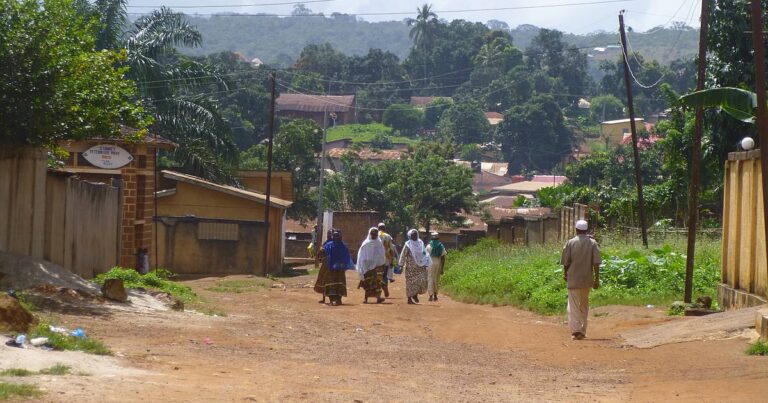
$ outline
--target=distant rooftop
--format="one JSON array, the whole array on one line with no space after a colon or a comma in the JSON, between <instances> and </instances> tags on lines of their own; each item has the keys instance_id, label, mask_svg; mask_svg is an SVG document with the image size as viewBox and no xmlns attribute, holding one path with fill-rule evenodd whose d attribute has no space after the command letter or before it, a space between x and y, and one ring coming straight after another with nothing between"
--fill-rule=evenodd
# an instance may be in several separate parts
<instances>
[{"instance_id":1,"label":"distant rooftop","mask_svg":"<svg viewBox=\"0 0 768 403\"><path fill-rule=\"evenodd\" d=\"M436 100L442 98L448 101L452 101L451 97L419 96L412 96L410 99L410 105L422 107L430 104Z\"/></svg>"},{"instance_id":2,"label":"distant rooftop","mask_svg":"<svg viewBox=\"0 0 768 403\"><path fill-rule=\"evenodd\" d=\"M606 125L615 124L626 123L630 122L630 121L629 117L625 119L621 119L601 122L601 125ZM636 123L637 122L641 122L645 120L642 118L635 118Z\"/></svg>"},{"instance_id":3,"label":"distant rooftop","mask_svg":"<svg viewBox=\"0 0 768 403\"><path fill-rule=\"evenodd\" d=\"M333 112L342 113L347 112L354 107L355 101L355 95L308 95L302 94L282 93L277 99L277 106L279 110L284 111L315 112Z\"/></svg>"},{"instance_id":4,"label":"distant rooftop","mask_svg":"<svg viewBox=\"0 0 768 403\"><path fill-rule=\"evenodd\" d=\"M396 160L400 159L404 152L399 150L374 150L367 148L359 150L354 150L341 148L337 148L328 151L327 153L330 158L340 158L348 153L356 156L362 160Z\"/></svg>"}]
</instances>

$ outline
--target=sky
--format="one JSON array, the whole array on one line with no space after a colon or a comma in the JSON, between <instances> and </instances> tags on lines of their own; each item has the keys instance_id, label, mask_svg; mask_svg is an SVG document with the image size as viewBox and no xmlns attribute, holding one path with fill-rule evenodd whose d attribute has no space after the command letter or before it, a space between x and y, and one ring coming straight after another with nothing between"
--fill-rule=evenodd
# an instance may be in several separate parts
<instances>
[{"instance_id":1,"label":"sky","mask_svg":"<svg viewBox=\"0 0 768 403\"><path fill-rule=\"evenodd\" d=\"M485 22L492 19L503 21L513 28L522 24L529 24L571 33L582 34L602 30L617 31L619 10L626 10L625 23L636 31L641 32L675 21L685 21L689 26L699 27L700 0L698 0L518 0L433 0L427 2L432 5L439 18L448 20L457 19ZM147 0L128 0L128 13L146 12L164 5L186 13L208 14L221 12L289 14L294 6L290 4L264 6L265 3L290 3L291 0L166 0L159 3ZM335 12L350 14L375 13L393 13L382 15L367 15L359 17L367 21L378 21L399 20L416 15L416 10L426 0L307 0L304 4L313 11L329 15ZM499 10L469 11L482 9L524 7L536 6L540 8ZM544 7L542 6L570 4L570 6Z\"/></svg>"}]
</instances>

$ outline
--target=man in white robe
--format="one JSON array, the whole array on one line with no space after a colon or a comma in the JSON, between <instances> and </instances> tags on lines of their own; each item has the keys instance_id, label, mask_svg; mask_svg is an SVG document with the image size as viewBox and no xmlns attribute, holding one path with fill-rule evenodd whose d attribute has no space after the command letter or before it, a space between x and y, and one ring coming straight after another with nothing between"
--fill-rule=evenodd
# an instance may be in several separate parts
<instances>
[{"instance_id":1,"label":"man in white robe","mask_svg":"<svg viewBox=\"0 0 768 403\"><path fill-rule=\"evenodd\" d=\"M588 223L582 219L576 222L577 235L565 244L561 257L561 263L564 267L564 278L567 283L568 293L568 321L573 340L582 340L586 335L589 306L589 299L590 288L598 289L600 285L599 272L601 261L600 250L597 242L588 235Z\"/></svg>"}]
</instances>

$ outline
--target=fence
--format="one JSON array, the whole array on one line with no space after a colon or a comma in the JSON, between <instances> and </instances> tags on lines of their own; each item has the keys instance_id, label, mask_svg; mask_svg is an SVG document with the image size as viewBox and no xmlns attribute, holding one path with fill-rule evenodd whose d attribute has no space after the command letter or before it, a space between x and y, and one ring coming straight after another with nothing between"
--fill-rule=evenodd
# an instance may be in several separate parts
<instances>
[{"instance_id":1,"label":"fence","mask_svg":"<svg viewBox=\"0 0 768 403\"><path fill-rule=\"evenodd\" d=\"M11 155L0 155L0 251L6 251L50 261L84 277L91 277L112 267L117 263L118 228L120 213L119 190L108 185L90 183L53 173L47 173L45 152L27 150Z\"/></svg>"},{"instance_id":2,"label":"fence","mask_svg":"<svg viewBox=\"0 0 768 403\"><path fill-rule=\"evenodd\" d=\"M764 234L765 223L763 209L761 162L758 149L754 151L730 153L725 166L725 180L722 239L722 282L718 294L721 305L727 308L736 308L763 303L768 299L768 265L766 261L766 242Z\"/></svg>"},{"instance_id":3,"label":"fence","mask_svg":"<svg viewBox=\"0 0 768 403\"><path fill-rule=\"evenodd\" d=\"M563 207L560 212L559 231L559 240L562 242L574 237L576 235L575 226L576 221L586 219L588 215L588 206L577 203L576 202L573 207Z\"/></svg>"}]
</instances>

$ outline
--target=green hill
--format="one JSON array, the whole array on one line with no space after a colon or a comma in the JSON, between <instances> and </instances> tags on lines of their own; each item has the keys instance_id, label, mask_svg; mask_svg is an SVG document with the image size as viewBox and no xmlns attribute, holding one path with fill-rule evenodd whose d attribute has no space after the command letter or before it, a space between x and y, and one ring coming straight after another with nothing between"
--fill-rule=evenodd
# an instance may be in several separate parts
<instances>
[{"instance_id":1,"label":"green hill","mask_svg":"<svg viewBox=\"0 0 768 403\"><path fill-rule=\"evenodd\" d=\"M335 48L348 55L363 55L371 48L379 48L393 52L402 59L406 57L410 49L409 28L404 21L370 22L345 14L334 14L330 17L314 16L282 17L265 15L253 16L222 15L206 17L190 16L191 21L203 35L203 47L192 49L181 49L185 53L198 56L223 51L238 52L248 59L258 58L268 64L287 66L294 62L303 48L309 44L331 43ZM665 65L678 58L690 58L696 54L698 45L698 30L689 27L653 29L648 33L628 33L633 50L640 52L647 59L654 59ZM564 34L564 41L576 47L586 47L585 51L591 52L591 47L602 47L618 44L618 33L596 32L584 35ZM532 25L522 25L510 30L516 46L526 48L540 29Z\"/></svg>"}]
</instances>

